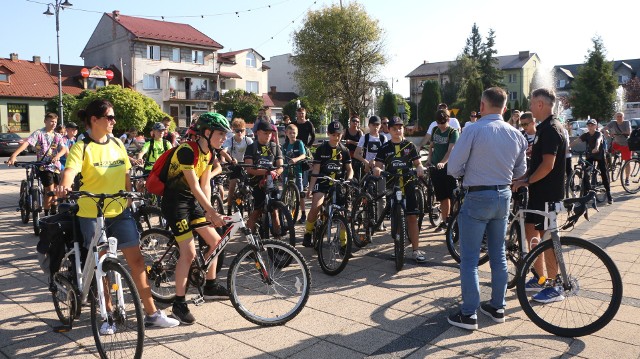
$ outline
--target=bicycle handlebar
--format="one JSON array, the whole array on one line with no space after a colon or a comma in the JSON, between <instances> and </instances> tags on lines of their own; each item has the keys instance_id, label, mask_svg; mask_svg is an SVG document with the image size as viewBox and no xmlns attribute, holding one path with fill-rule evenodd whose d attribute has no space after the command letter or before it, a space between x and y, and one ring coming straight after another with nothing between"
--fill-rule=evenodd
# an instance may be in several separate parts
<instances>
[{"instance_id":1,"label":"bicycle handlebar","mask_svg":"<svg viewBox=\"0 0 640 359\"><path fill-rule=\"evenodd\" d=\"M26 168L27 167L37 167L51 164L51 161L17 161L15 162L14 162L13 166L18 167ZM8 164L8 160L3 163Z\"/></svg>"},{"instance_id":2,"label":"bicycle handlebar","mask_svg":"<svg viewBox=\"0 0 640 359\"><path fill-rule=\"evenodd\" d=\"M100 199L104 200L105 199L128 198L133 199L140 199L144 197L138 192L119 191L119 192L112 194L100 193L102 194L96 194L86 191L67 191L67 197L75 200L81 197L87 197ZM52 190L46 193L49 196L54 196L55 194Z\"/></svg>"}]
</instances>

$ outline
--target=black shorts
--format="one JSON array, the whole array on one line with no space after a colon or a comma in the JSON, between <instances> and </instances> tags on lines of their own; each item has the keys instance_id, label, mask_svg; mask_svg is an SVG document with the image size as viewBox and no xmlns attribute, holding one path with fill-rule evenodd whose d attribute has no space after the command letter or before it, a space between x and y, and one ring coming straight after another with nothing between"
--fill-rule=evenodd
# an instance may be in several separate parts
<instances>
[{"instance_id":1,"label":"black shorts","mask_svg":"<svg viewBox=\"0 0 640 359\"><path fill-rule=\"evenodd\" d=\"M404 185L405 207L405 215L418 215L420 214L418 205L417 201L415 181L412 181ZM395 197L395 193L391 193L387 198L387 201L391 201Z\"/></svg>"},{"instance_id":2,"label":"black shorts","mask_svg":"<svg viewBox=\"0 0 640 359\"><path fill-rule=\"evenodd\" d=\"M182 196L168 196L164 195L161 204L162 213L175 237L177 242L183 241L192 237L192 230L210 224L206 221L204 211L195 198Z\"/></svg>"},{"instance_id":3,"label":"black shorts","mask_svg":"<svg viewBox=\"0 0 640 359\"><path fill-rule=\"evenodd\" d=\"M60 180L60 178L59 174L48 171L45 171L37 170L37 175L40 179L42 184L44 187L48 187L52 185L58 185Z\"/></svg>"},{"instance_id":4,"label":"black shorts","mask_svg":"<svg viewBox=\"0 0 640 359\"><path fill-rule=\"evenodd\" d=\"M265 204L266 197L266 193L263 188L262 188L258 185L254 185L253 188L252 192L254 201L254 209L257 210L262 210Z\"/></svg>"},{"instance_id":5,"label":"black shorts","mask_svg":"<svg viewBox=\"0 0 640 359\"><path fill-rule=\"evenodd\" d=\"M546 211L545 202L549 202L544 200L540 200L541 196L536 196L535 192L530 192L527 207L527 209L533 210ZM534 224L536 230L543 230L546 217L536 214L530 213L526 213L525 218L525 223Z\"/></svg>"},{"instance_id":6,"label":"black shorts","mask_svg":"<svg viewBox=\"0 0 640 359\"><path fill-rule=\"evenodd\" d=\"M242 178L242 168L239 166L235 165L231 165L228 169L230 172L228 175L229 180L234 179L238 179Z\"/></svg>"},{"instance_id":7,"label":"black shorts","mask_svg":"<svg viewBox=\"0 0 640 359\"><path fill-rule=\"evenodd\" d=\"M431 177L434 188L435 195L437 200L440 201L451 198L453 192L457 186L455 178L447 174L447 164L442 169L432 168L431 171Z\"/></svg>"},{"instance_id":8,"label":"black shorts","mask_svg":"<svg viewBox=\"0 0 640 359\"><path fill-rule=\"evenodd\" d=\"M316 181L315 185L312 191L312 194L318 193L322 193L326 195L329 193L332 184L328 181L324 180L320 180ZM337 194L336 199L336 204L339 205L344 205L346 202L346 194L341 192L340 190Z\"/></svg>"}]
</instances>

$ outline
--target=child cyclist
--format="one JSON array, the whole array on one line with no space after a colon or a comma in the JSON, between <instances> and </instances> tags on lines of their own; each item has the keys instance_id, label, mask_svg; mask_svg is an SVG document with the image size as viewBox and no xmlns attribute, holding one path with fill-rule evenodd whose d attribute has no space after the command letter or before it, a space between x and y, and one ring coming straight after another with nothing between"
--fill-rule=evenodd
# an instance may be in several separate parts
<instances>
[{"instance_id":1,"label":"child cyclist","mask_svg":"<svg viewBox=\"0 0 640 359\"><path fill-rule=\"evenodd\" d=\"M382 170L395 174L406 174L407 176L390 178L387 182L387 188L394 186L397 181L400 181L400 188L404 191L406 202L406 213L409 238L411 242L413 251L413 258L416 262L421 263L426 261L424 254L419 248L419 232L417 219L418 211L416 192L415 181L408 181L408 172L411 168L415 167L420 178L424 175L424 169L420 161L420 158L415 145L404 138L404 124L400 118L395 117L389 120L389 129L391 136L391 140L383 144L376 156L376 166L374 169L374 175L380 176Z\"/></svg>"},{"instance_id":2,"label":"child cyclist","mask_svg":"<svg viewBox=\"0 0 640 359\"><path fill-rule=\"evenodd\" d=\"M340 122L334 121L328 125L328 129L329 139L320 145L315 151L312 170L312 174L317 175L329 176L336 179L351 179L353 176L353 171L351 165L351 160L348 149L340 143L344 130ZM306 195L309 197L313 194L311 207L308 214L303 242L303 246L308 247L312 246L311 236L319 212L324 200L325 195L328 194L331 182L314 177L310 177L310 185Z\"/></svg>"},{"instance_id":3,"label":"child cyclist","mask_svg":"<svg viewBox=\"0 0 640 359\"><path fill-rule=\"evenodd\" d=\"M282 146L282 151L285 157L285 161L290 165L295 165L294 172L294 181L300 192L301 196L300 207L302 215L299 223L305 223L306 219L305 206L305 194L303 191L303 172L300 164L297 163L304 160L306 156L305 146L301 140L297 140L298 130L296 126L290 123L286 128L286 135L287 139ZM289 180L286 176L288 175L289 171L284 171L284 184Z\"/></svg>"},{"instance_id":4,"label":"child cyclist","mask_svg":"<svg viewBox=\"0 0 640 359\"><path fill-rule=\"evenodd\" d=\"M222 214L216 213L210 202L212 167L220 165L214 158L214 149L220 149L230 128L227 119L220 114L208 112L201 115L196 123L198 154L198 161L194 159L195 153L189 143L180 144L171 156L161 208L163 215L176 238L180 252L175 272L176 294L172 316L188 326L196 321L190 311L185 300L188 272L196 253L192 230L194 230L203 238L210 248L208 255L213 251L220 240L220 236L214 228L224 226ZM228 297L228 290L216 282L217 257L212 263L206 275L206 283L204 287L204 299Z\"/></svg>"}]
</instances>

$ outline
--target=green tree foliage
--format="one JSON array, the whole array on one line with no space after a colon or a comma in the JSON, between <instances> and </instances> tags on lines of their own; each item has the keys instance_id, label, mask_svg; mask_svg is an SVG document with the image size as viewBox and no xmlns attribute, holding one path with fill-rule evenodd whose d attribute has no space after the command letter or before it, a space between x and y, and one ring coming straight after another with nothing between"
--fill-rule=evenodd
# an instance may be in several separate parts
<instances>
[{"instance_id":1,"label":"green tree foliage","mask_svg":"<svg viewBox=\"0 0 640 359\"><path fill-rule=\"evenodd\" d=\"M111 85L102 87L95 91L86 91L82 93L82 97L78 101L75 110L70 118L73 121L83 126L77 118L77 110L85 108L92 101L98 99L104 99L110 101L113 105L116 118L116 123L114 129L114 133L121 133L132 127L142 130L147 124L161 121L167 114L163 112L158 104L150 98L143 95L129 88L123 88L118 85Z\"/></svg>"},{"instance_id":2,"label":"green tree foliage","mask_svg":"<svg viewBox=\"0 0 640 359\"><path fill-rule=\"evenodd\" d=\"M263 105L263 101L261 97L256 94L240 89L233 89L235 90L230 90L220 96L220 101L214 105L214 109L219 113L226 115L228 111L233 111L233 117L235 118L239 117L250 123L254 121L258 113L258 111Z\"/></svg>"},{"instance_id":3,"label":"green tree foliage","mask_svg":"<svg viewBox=\"0 0 640 359\"><path fill-rule=\"evenodd\" d=\"M62 100L63 104L64 120L65 123L68 122L76 108L77 100L73 95L63 94ZM49 112L58 113L59 111L59 97L54 97L48 101L45 105L46 112L49 113Z\"/></svg>"},{"instance_id":4,"label":"green tree foliage","mask_svg":"<svg viewBox=\"0 0 640 359\"><path fill-rule=\"evenodd\" d=\"M404 114L405 123L410 119L412 114L411 107L406 99L399 94L395 94L396 98L397 106L399 108L403 107L404 108L405 116ZM415 105L413 108L415 109Z\"/></svg>"},{"instance_id":5,"label":"green tree foliage","mask_svg":"<svg viewBox=\"0 0 640 359\"><path fill-rule=\"evenodd\" d=\"M383 98L380 104L379 110L378 112L379 116L391 118L397 115L398 111L398 105L397 98L394 94L390 92L386 92L383 96Z\"/></svg>"},{"instance_id":6,"label":"green tree foliage","mask_svg":"<svg viewBox=\"0 0 640 359\"><path fill-rule=\"evenodd\" d=\"M594 37L592 40L594 45L593 49L588 51L585 64L581 66L575 79L572 84L572 91L571 102L573 106L573 116L577 118L586 118L590 116L601 121L607 121L611 119L615 111L616 89L618 85L613 73L613 67L612 62L606 61L606 50L600 37Z\"/></svg>"},{"instance_id":7,"label":"green tree foliage","mask_svg":"<svg viewBox=\"0 0 640 359\"><path fill-rule=\"evenodd\" d=\"M418 106L419 118L419 127L426 129L434 120L434 116L437 109L437 105L442 102L441 99L441 93L439 84L435 81L426 81L423 86L422 96Z\"/></svg>"},{"instance_id":8,"label":"green tree foliage","mask_svg":"<svg viewBox=\"0 0 640 359\"><path fill-rule=\"evenodd\" d=\"M308 120L312 122L312 123L316 129L322 124L322 120L324 112L324 107L315 103L311 101L306 97L301 97L294 100L289 101L283 108L283 114L289 115L292 122L296 121L297 100L300 100L300 105L305 108L306 112L306 116Z\"/></svg>"},{"instance_id":9,"label":"green tree foliage","mask_svg":"<svg viewBox=\"0 0 640 359\"><path fill-rule=\"evenodd\" d=\"M517 99L514 104L514 109L519 110L522 112L523 110L520 105L519 101Z\"/></svg>"},{"instance_id":10,"label":"green tree foliage","mask_svg":"<svg viewBox=\"0 0 640 359\"><path fill-rule=\"evenodd\" d=\"M416 123L417 117L416 118L417 112L417 108L418 104L412 101L407 101L406 104L409 109L408 113L409 123Z\"/></svg>"},{"instance_id":11,"label":"green tree foliage","mask_svg":"<svg viewBox=\"0 0 640 359\"><path fill-rule=\"evenodd\" d=\"M459 90L460 86L458 82L451 81L447 81L442 87L442 100L444 103L451 104L455 103L457 100Z\"/></svg>"},{"instance_id":12,"label":"green tree foliage","mask_svg":"<svg viewBox=\"0 0 640 359\"><path fill-rule=\"evenodd\" d=\"M503 71L498 68L499 64L498 60L495 56L497 52L494 47L495 45L495 33L493 29L490 29L485 43L482 45L480 57L477 64L481 79L482 85L485 89L496 86L505 86L502 82L504 75Z\"/></svg>"},{"instance_id":13,"label":"green tree foliage","mask_svg":"<svg viewBox=\"0 0 640 359\"><path fill-rule=\"evenodd\" d=\"M523 111L529 111L529 102L527 97L523 95L521 107Z\"/></svg>"},{"instance_id":14,"label":"green tree foliage","mask_svg":"<svg viewBox=\"0 0 640 359\"><path fill-rule=\"evenodd\" d=\"M478 76L471 78L465 82L463 90L464 90L464 106L461 110L458 115L459 118L467 119L471 111L478 111L480 108L480 102L483 90L482 82Z\"/></svg>"},{"instance_id":15,"label":"green tree foliage","mask_svg":"<svg viewBox=\"0 0 640 359\"><path fill-rule=\"evenodd\" d=\"M472 27L471 35L466 39L466 43L463 50L463 54L475 60L479 60L481 56L483 50L482 37L478 27L475 22Z\"/></svg>"},{"instance_id":16,"label":"green tree foliage","mask_svg":"<svg viewBox=\"0 0 640 359\"><path fill-rule=\"evenodd\" d=\"M293 33L294 61L298 69L294 75L300 86L303 94L324 104L329 104L334 98L346 107L349 112L361 114L366 113L368 92L381 66L387 63L383 54L383 32L377 20L370 18L361 4L354 2L344 6L332 5L319 10L309 12L301 29Z\"/></svg>"}]
</instances>

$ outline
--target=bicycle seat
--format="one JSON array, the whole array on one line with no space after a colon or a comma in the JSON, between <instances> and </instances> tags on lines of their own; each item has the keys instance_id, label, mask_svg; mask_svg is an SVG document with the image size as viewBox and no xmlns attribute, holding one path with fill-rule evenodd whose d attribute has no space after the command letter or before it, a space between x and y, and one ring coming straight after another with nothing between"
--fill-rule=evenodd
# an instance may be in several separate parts
<instances>
[{"instance_id":1,"label":"bicycle seat","mask_svg":"<svg viewBox=\"0 0 640 359\"><path fill-rule=\"evenodd\" d=\"M77 213L79 209L79 205L76 203L62 203L58 205L58 213L70 212L70 213L74 215L77 214Z\"/></svg>"}]
</instances>

